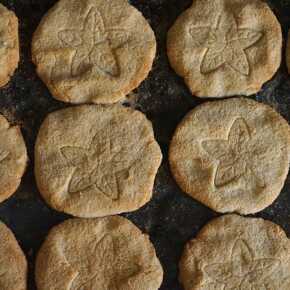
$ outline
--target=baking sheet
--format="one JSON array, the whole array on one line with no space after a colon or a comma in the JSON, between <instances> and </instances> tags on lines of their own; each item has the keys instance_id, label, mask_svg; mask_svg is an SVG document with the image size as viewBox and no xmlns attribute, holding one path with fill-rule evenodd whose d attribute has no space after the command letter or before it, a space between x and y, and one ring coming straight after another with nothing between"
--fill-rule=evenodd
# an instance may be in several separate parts
<instances>
[{"instance_id":1,"label":"baking sheet","mask_svg":"<svg viewBox=\"0 0 290 290\"><path fill-rule=\"evenodd\" d=\"M125 215L144 231L149 234L164 268L165 275L161 290L181 290L182 288L178 282L178 264L184 244L196 235L200 228L217 214L184 194L175 183L170 173L167 158L169 141L175 128L184 115L202 101L191 96L182 79L177 76L169 66L166 54L166 35L167 31L179 14L191 5L191 0L135 0L130 2L143 13L150 23L155 31L158 43L158 54L152 72L147 80L129 96L127 103L146 114L153 123L157 140L161 146L164 155L164 159L156 180L153 200L139 211ZM50 112L68 106L53 99L45 86L39 79L31 62L30 45L32 34L42 17L56 1L52 0L1 0L2 4L15 11L20 21L21 53L21 62L18 69L9 84L4 88L0 90L0 110L13 124L20 124L28 147L30 162L21 186L15 195L6 202L0 205L0 217L14 232L28 258L30 270L29 277L29 290L36 290L34 283L34 268L35 256L49 229L69 217L49 208L41 198L36 187L33 171L33 152L34 144L39 127L45 116ZM287 73L284 57L280 70L271 81L264 85L263 89L255 98L274 107L289 121L290 117L290 77ZM262 212L256 215L278 223L290 235L290 179L288 178L281 194L274 204ZM290 23L290 0L272 0L270 4L282 25L285 39Z\"/></svg>"}]
</instances>

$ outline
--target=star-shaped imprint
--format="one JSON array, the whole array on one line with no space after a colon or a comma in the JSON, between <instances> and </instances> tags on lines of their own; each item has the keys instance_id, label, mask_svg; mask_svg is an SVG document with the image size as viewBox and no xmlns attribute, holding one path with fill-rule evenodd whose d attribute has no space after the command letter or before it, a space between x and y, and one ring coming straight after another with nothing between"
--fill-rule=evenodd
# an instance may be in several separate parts
<instances>
[{"instance_id":1,"label":"star-shaped imprint","mask_svg":"<svg viewBox=\"0 0 290 290\"><path fill-rule=\"evenodd\" d=\"M214 182L216 187L220 187L231 183L240 181L241 178L245 178L245 182L249 183L251 178L252 178L255 185L259 187L264 187L265 183L264 179L260 172L257 170L260 166L261 161L266 157L270 149L262 145L264 144L257 143L254 138L251 138L251 134L248 126L243 118L237 118L234 122L230 129L229 135L227 140L206 140L202 142L202 147L212 159L218 161Z\"/></svg>"},{"instance_id":2,"label":"star-shaped imprint","mask_svg":"<svg viewBox=\"0 0 290 290\"><path fill-rule=\"evenodd\" d=\"M110 140L105 133L99 132L93 139L88 149L81 148L79 147L67 146L61 148L61 152L71 166L75 167L75 169L69 183L68 191L71 193L76 193L85 191L90 189L94 189L113 200L118 200L120 195L122 192L122 182L126 182L130 177L130 170L133 165L142 155L142 147L130 149L131 144L127 144L127 148L121 148L118 143Z\"/></svg>"},{"instance_id":3,"label":"star-shaped imprint","mask_svg":"<svg viewBox=\"0 0 290 290\"><path fill-rule=\"evenodd\" d=\"M125 282L132 277L137 276L141 273L141 268L137 265L128 264L124 263L125 256L124 256L115 249L115 244L111 235L105 235L100 240L89 242L89 246L86 251L85 256L80 256L78 263L69 265L79 274L75 276L74 280L71 284L73 289L82 290L89 290L96 289L97 284L102 290L114 290L123 289L122 284L126 284Z\"/></svg>"},{"instance_id":4,"label":"star-shaped imprint","mask_svg":"<svg viewBox=\"0 0 290 290\"><path fill-rule=\"evenodd\" d=\"M6 41L1 39L0 40L0 49L4 49L8 48L8 45Z\"/></svg>"},{"instance_id":5,"label":"star-shaped imprint","mask_svg":"<svg viewBox=\"0 0 290 290\"><path fill-rule=\"evenodd\" d=\"M6 275L9 274L9 267L1 267L0 274L0 280L4 279L2 280L4 280ZM0 265L7 265L7 259L6 259L2 257L0 261ZM0 284L1 286L1 281Z\"/></svg>"},{"instance_id":6,"label":"star-shaped imprint","mask_svg":"<svg viewBox=\"0 0 290 290\"><path fill-rule=\"evenodd\" d=\"M231 253L230 261L225 263L218 263L205 266L203 271L218 285L223 285L223 288L216 288L214 289L233 290L263 290L274 289L271 285L269 288L269 283L264 281L268 278L271 278L276 269L278 269L281 263L280 260L272 258L255 258L251 249L246 242L239 238L234 244Z\"/></svg>"},{"instance_id":7,"label":"star-shaped imprint","mask_svg":"<svg viewBox=\"0 0 290 290\"><path fill-rule=\"evenodd\" d=\"M114 269L112 269L114 262L114 246L113 239L109 235L105 235L100 241L94 242L88 250L88 255L86 259L80 261L82 265L78 271L79 275L77 277L78 279L76 283L77 285L76 289L81 290L89 290L94 289L95 285L102 284L105 289L117 290L114 279L106 281L105 277L108 277L111 273L114 274ZM109 281L110 285L107 285Z\"/></svg>"},{"instance_id":8,"label":"star-shaped imprint","mask_svg":"<svg viewBox=\"0 0 290 290\"><path fill-rule=\"evenodd\" d=\"M10 42L10 44L9 45L9 40L8 40L6 35L4 31L0 31L0 49L14 48L13 47ZM9 26L9 20L6 25L8 28Z\"/></svg>"},{"instance_id":9,"label":"star-shaped imprint","mask_svg":"<svg viewBox=\"0 0 290 290\"><path fill-rule=\"evenodd\" d=\"M0 162L4 161L9 155L11 153L7 152L9 151L4 150L0 151Z\"/></svg>"},{"instance_id":10,"label":"star-shaped imprint","mask_svg":"<svg viewBox=\"0 0 290 290\"><path fill-rule=\"evenodd\" d=\"M206 47L206 51L202 58L200 69L201 73L206 74L216 70L223 65L227 64L236 71L246 76L250 74L250 66L245 50L259 41L263 36L262 32L253 30L248 28L244 28L238 27L235 18L232 14L223 13L219 16L217 24L215 27L192 27L189 31L196 46Z\"/></svg>"},{"instance_id":11,"label":"star-shaped imprint","mask_svg":"<svg viewBox=\"0 0 290 290\"><path fill-rule=\"evenodd\" d=\"M74 76L84 73L89 70L93 66L97 67L101 72L112 77L118 77L120 73L120 69L118 61L115 54L115 50L125 45L129 38L127 32L119 28L110 28L106 29L102 16L98 9L93 6L86 15L83 27L79 29L68 29L62 30L57 34L62 43L67 46L75 49L75 54L72 61L71 74Z\"/></svg>"}]
</instances>

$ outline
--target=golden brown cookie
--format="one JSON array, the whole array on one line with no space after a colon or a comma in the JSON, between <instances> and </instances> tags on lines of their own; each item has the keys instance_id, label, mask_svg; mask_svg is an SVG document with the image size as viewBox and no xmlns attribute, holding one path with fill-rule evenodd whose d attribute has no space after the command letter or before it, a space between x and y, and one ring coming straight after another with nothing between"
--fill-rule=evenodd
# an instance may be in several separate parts
<instances>
[{"instance_id":1,"label":"golden brown cookie","mask_svg":"<svg viewBox=\"0 0 290 290\"><path fill-rule=\"evenodd\" d=\"M116 216L96 219L74 219L68 220L52 229L41 248L36 261L36 279L38 290L54 290L58 289L83 290L101 289L102 290L156 290L160 287L163 276L163 271L154 249L147 235L143 234L137 227L128 220L121 217Z\"/></svg>"},{"instance_id":2,"label":"golden brown cookie","mask_svg":"<svg viewBox=\"0 0 290 290\"><path fill-rule=\"evenodd\" d=\"M16 191L20 184L21 180L26 168L28 158L25 143L20 130L19 126L11 126L5 118L0 114L0 202L4 201L12 195Z\"/></svg>"},{"instance_id":3,"label":"golden brown cookie","mask_svg":"<svg viewBox=\"0 0 290 290\"><path fill-rule=\"evenodd\" d=\"M32 53L33 61L37 67L38 74L48 87L55 98L62 101L73 103L114 103L125 98L127 94L137 87L147 76L152 66L156 51L156 40L153 32L143 15L126 1L122 0L109 1L105 0L60 0L47 14L43 19L34 35L32 45Z\"/></svg>"},{"instance_id":4,"label":"golden brown cookie","mask_svg":"<svg viewBox=\"0 0 290 290\"><path fill-rule=\"evenodd\" d=\"M26 259L18 243L10 229L9 229L0 221L0 290L27 290L27 264Z\"/></svg>"},{"instance_id":5,"label":"golden brown cookie","mask_svg":"<svg viewBox=\"0 0 290 290\"><path fill-rule=\"evenodd\" d=\"M4 86L9 82L10 78L13 74L18 65L19 59L19 47L18 24L18 20L16 16L13 12L9 10L0 3L0 68L1 66L0 73L0 87Z\"/></svg>"},{"instance_id":6,"label":"golden brown cookie","mask_svg":"<svg viewBox=\"0 0 290 290\"><path fill-rule=\"evenodd\" d=\"M153 186L156 173L160 165L162 156L159 146L155 140L152 125L142 113L119 105L108 106L94 105L85 105L61 110L50 114L42 125L37 140L35 152L35 173L39 189L46 201L57 210L81 217L93 217L109 215L136 210L146 203L151 199Z\"/></svg>"},{"instance_id":7,"label":"golden brown cookie","mask_svg":"<svg viewBox=\"0 0 290 290\"><path fill-rule=\"evenodd\" d=\"M283 186L288 172L290 152L290 133L288 123L276 112L269 106L244 98L236 98L227 100L204 103L193 110L187 115L178 127L171 142L169 157L172 172L177 182L186 193L218 212L238 212L244 214L255 213L270 205L278 196Z\"/></svg>"},{"instance_id":8,"label":"golden brown cookie","mask_svg":"<svg viewBox=\"0 0 290 290\"><path fill-rule=\"evenodd\" d=\"M184 78L193 95L200 97L223 97L239 95L250 95L259 91L262 85L272 77L279 67L281 62L282 36L280 24L271 10L266 3L259 0L194 0L192 6L181 15L168 33L168 54L171 65L180 76Z\"/></svg>"},{"instance_id":9,"label":"golden brown cookie","mask_svg":"<svg viewBox=\"0 0 290 290\"><path fill-rule=\"evenodd\" d=\"M202 229L195 239L191 240L186 246L180 264L180 280L186 290L264 290L269 289L290 290L290 243L285 233L280 227L273 223L262 219L250 218L246 218L235 215L228 215L216 219L212 221Z\"/></svg>"}]
</instances>

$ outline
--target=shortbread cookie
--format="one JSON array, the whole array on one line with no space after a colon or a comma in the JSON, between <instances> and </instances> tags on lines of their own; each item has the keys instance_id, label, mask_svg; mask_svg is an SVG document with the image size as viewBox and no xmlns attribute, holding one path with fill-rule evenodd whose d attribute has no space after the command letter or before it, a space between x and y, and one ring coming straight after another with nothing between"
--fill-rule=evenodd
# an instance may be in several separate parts
<instances>
[{"instance_id":1,"label":"shortbread cookie","mask_svg":"<svg viewBox=\"0 0 290 290\"><path fill-rule=\"evenodd\" d=\"M25 143L20 130L19 126L10 126L7 120L0 114L0 202L4 201L12 195L16 191L20 184L23 175L26 168L28 158Z\"/></svg>"},{"instance_id":2,"label":"shortbread cookie","mask_svg":"<svg viewBox=\"0 0 290 290\"><path fill-rule=\"evenodd\" d=\"M19 245L12 232L0 221L0 290L27 290L27 264L26 259Z\"/></svg>"},{"instance_id":3,"label":"shortbread cookie","mask_svg":"<svg viewBox=\"0 0 290 290\"><path fill-rule=\"evenodd\" d=\"M104 0L60 0L47 14L43 19L34 35L32 45L32 54L33 60L37 67L38 74L48 87L55 98L62 101L74 103L113 103L125 98L127 94L137 87L147 76L152 66L156 51L156 41L153 31L141 13L124 0L116 0L112 1Z\"/></svg>"},{"instance_id":4,"label":"shortbread cookie","mask_svg":"<svg viewBox=\"0 0 290 290\"><path fill-rule=\"evenodd\" d=\"M18 65L19 59L19 47L18 24L18 20L14 13L6 8L0 3L0 69L0 87L4 86L9 82L10 78L13 74Z\"/></svg>"},{"instance_id":5,"label":"shortbread cookie","mask_svg":"<svg viewBox=\"0 0 290 290\"><path fill-rule=\"evenodd\" d=\"M203 228L196 238L188 243L185 248L180 264L180 280L186 290L264 290L269 289L290 290L290 243L285 233L280 227L273 223L262 219L250 218L246 218L235 215L229 215L215 219Z\"/></svg>"},{"instance_id":6,"label":"shortbread cookie","mask_svg":"<svg viewBox=\"0 0 290 290\"><path fill-rule=\"evenodd\" d=\"M266 3L259 0L194 0L193 5L180 16L168 33L168 54L171 65L179 75L184 78L193 95L200 97L223 97L239 95L250 95L259 91L262 85L272 77L279 67L281 62L282 36L280 24Z\"/></svg>"},{"instance_id":7,"label":"shortbread cookie","mask_svg":"<svg viewBox=\"0 0 290 290\"><path fill-rule=\"evenodd\" d=\"M81 217L97 217L131 211L138 209L151 199L154 181L157 170L160 165L162 156L159 146L155 140L152 125L142 113L119 105L110 106L92 105L85 105L61 110L53 113L48 116L41 127L37 140L35 152L35 173L39 189L46 201L57 210Z\"/></svg>"},{"instance_id":8,"label":"shortbread cookie","mask_svg":"<svg viewBox=\"0 0 290 290\"><path fill-rule=\"evenodd\" d=\"M288 172L290 152L290 133L288 123L276 112L269 106L244 98L235 98L233 99L206 103L197 107L188 114L178 127L171 143L169 156L172 173L182 189L191 196L213 209L220 212L231 212L235 211L244 214L255 213L270 205L280 193Z\"/></svg>"},{"instance_id":9,"label":"shortbread cookie","mask_svg":"<svg viewBox=\"0 0 290 290\"><path fill-rule=\"evenodd\" d=\"M143 234L139 229L128 220L121 217L116 216L96 219L74 219L68 220L52 229L41 248L37 258L36 267L36 279L38 290L52 290L59 289L82 290L91 290L95 289L106 290L156 290L160 287L163 276L163 271L154 249L147 235Z\"/></svg>"}]
</instances>

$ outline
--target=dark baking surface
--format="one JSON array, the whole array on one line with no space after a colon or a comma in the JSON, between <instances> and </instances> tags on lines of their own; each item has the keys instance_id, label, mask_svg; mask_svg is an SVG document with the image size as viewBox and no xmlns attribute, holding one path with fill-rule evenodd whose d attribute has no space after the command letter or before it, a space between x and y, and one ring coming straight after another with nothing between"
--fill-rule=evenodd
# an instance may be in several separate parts
<instances>
[{"instance_id":1,"label":"dark baking surface","mask_svg":"<svg viewBox=\"0 0 290 290\"><path fill-rule=\"evenodd\" d=\"M217 214L182 193L171 176L168 165L167 157L169 141L175 128L186 112L203 101L192 96L181 79L174 72L169 66L166 54L166 32L180 13L190 6L192 0L135 0L130 2L141 11L151 24L156 34L158 45L158 54L152 71L148 79L134 92L130 96L128 104L145 113L154 125L156 137L163 151L164 159L156 180L153 200L139 211L125 215L144 231L149 233L165 272L162 290L181 290L182 286L178 282L178 263L184 244L196 235L200 228ZM53 99L45 86L36 75L35 68L31 62L30 45L32 34L42 17L56 1L52 0L2 0L1 2L16 13L20 20L21 60L19 67L9 84L4 88L0 90L0 110L13 124L20 124L28 147L30 162L22 183L16 194L7 201L0 205L0 217L14 232L28 258L30 268L29 279L29 290L36 290L34 283L34 267L35 257L39 248L50 228L69 217L49 208L42 199L36 187L33 171L33 152L34 144L38 130L43 119L49 112L68 106ZM281 67L273 79L264 85L263 89L255 98L276 108L286 119L290 122L290 77L287 73L284 58ZM290 237L290 179L289 177L281 194L274 204L262 212L256 215L273 221L282 226ZM285 43L287 31L290 25L290 0L272 0L270 4L282 25Z\"/></svg>"}]
</instances>

